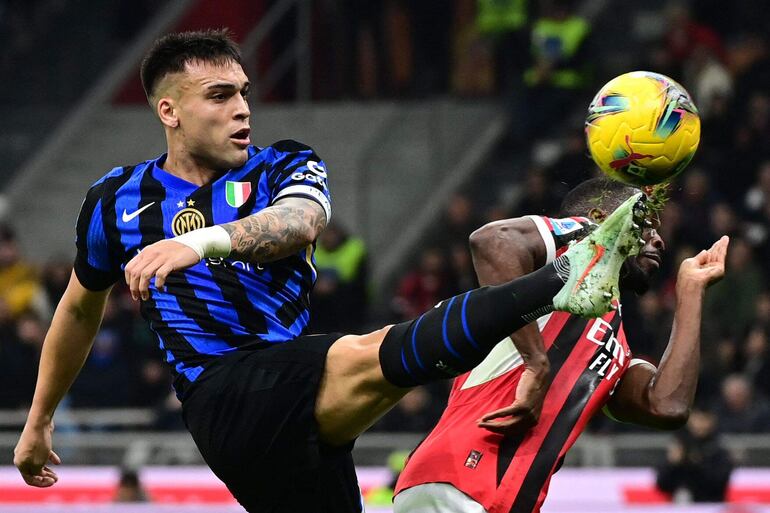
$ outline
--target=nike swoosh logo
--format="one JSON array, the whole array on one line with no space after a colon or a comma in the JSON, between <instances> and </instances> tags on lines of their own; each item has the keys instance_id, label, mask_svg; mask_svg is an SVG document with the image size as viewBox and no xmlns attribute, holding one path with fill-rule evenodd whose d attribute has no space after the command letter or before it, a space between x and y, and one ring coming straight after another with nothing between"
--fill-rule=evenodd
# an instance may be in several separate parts
<instances>
[{"instance_id":1,"label":"nike swoosh logo","mask_svg":"<svg viewBox=\"0 0 770 513\"><path fill-rule=\"evenodd\" d=\"M122 216L122 220L125 224L129 222L135 218L142 212L150 207L156 203L152 202L130 214L124 209Z\"/></svg>"}]
</instances>

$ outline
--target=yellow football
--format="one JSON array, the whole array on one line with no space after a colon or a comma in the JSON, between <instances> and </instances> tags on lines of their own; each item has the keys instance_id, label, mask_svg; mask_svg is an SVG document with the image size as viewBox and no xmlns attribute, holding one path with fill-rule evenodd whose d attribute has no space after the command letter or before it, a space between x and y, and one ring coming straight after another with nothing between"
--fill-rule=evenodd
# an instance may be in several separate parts
<instances>
[{"instance_id":1,"label":"yellow football","mask_svg":"<svg viewBox=\"0 0 770 513\"><path fill-rule=\"evenodd\" d=\"M687 91L673 79L657 73L642 71L634 71L616 77L602 87L591 102L585 124L586 140L591 156L600 169L612 178L636 186L652 185L668 181L683 171L696 152L700 138L700 120L697 109Z\"/></svg>"}]
</instances>

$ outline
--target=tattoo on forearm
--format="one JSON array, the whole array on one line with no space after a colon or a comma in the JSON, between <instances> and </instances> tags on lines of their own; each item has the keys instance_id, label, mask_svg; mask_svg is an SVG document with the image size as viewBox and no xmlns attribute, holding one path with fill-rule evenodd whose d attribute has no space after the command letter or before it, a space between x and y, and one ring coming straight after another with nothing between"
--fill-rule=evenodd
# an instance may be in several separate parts
<instances>
[{"instance_id":1,"label":"tattoo on forearm","mask_svg":"<svg viewBox=\"0 0 770 513\"><path fill-rule=\"evenodd\" d=\"M265 209L258 213L233 222L221 225L229 234L232 242L233 254L255 262L264 262L273 261L293 254L305 247L322 231L326 224L325 214L320 206L308 205L307 202L299 203L284 202Z\"/></svg>"}]
</instances>

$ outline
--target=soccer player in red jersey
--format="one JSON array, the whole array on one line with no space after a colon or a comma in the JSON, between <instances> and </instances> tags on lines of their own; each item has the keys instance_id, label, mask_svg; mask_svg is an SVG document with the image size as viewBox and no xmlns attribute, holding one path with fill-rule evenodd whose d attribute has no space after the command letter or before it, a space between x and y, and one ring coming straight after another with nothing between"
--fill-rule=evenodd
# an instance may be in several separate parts
<instances>
[{"instance_id":1,"label":"soccer player in red jersey","mask_svg":"<svg viewBox=\"0 0 770 513\"><path fill-rule=\"evenodd\" d=\"M455 379L446 410L434 429L412 454L396 486L395 513L527 513L540 511L552 476L563 463L563 458L592 417L601 410L616 420L670 430L684 425L694 398L698 375L701 309L705 288L723 275L728 241L727 236L680 265L677 282L677 303L670 341L658 368L643 360L632 358L621 321L622 307L592 320L561 312L548 313L498 344L480 365ZM588 180L569 193L562 206L563 219L531 216L490 223L470 237L475 266L481 285L500 283L529 273L555 259L570 241L582 237L591 230L591 221L599 222L636 190L603 178ZM639 293L646 292L651 277L660 266L665 244L652 225L642 231L645 244L638 256L625 260L620 287ZM534 355L521 355L516 347L543 348L549 361L539 373L527 365ZM542 381L546 396L540 412L531 397L516 397L520 390L532 391L531 382Z\"/></svg>"}]
</instances>

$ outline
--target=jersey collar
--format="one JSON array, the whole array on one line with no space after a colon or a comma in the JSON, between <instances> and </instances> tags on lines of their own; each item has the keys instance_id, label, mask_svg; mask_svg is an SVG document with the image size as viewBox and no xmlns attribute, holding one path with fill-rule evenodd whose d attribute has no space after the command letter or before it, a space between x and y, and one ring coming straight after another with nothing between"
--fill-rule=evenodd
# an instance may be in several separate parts
<instances>
[{"instance_id":1,"label":"jersey collar","mask_svg":"<svg viewBox=\"0 0 770 513\"><path fill-rule=\"evenodd\" d=\"M212 180L209 184L199 185L183 179L166 171L162 167L168 155L164 153L153 162L152 174L155 179L162 183L165 187L177 190L188 195L199 189L204 188L211 185L229 173L230 171L226 172Z\"/></svg>"},{"instance_id":2,"label":"jersey collar","mask_svg":"<svg viewBox=\"0 0 770 513\"><path fill-rule=\"evenodd\" d=\"M200 186L183 179L164 170L162 166L168 156L166 152L152 162L152 176L166 187L174 189L186 194L190 194L195 191L201 188L212 185L223 178L232 175L234 171L237 173L245 168L243 166L235 170L231 169L216 178L206 185ZM247 163L259 153L261 152L262 148L258 148L253 146L249 146Z\"/></svg>"}]
</instances>

